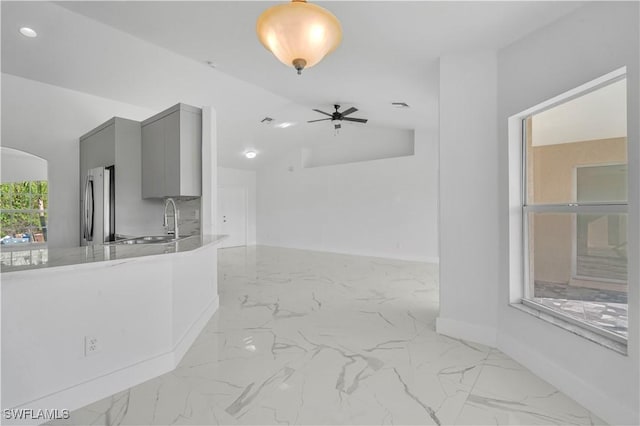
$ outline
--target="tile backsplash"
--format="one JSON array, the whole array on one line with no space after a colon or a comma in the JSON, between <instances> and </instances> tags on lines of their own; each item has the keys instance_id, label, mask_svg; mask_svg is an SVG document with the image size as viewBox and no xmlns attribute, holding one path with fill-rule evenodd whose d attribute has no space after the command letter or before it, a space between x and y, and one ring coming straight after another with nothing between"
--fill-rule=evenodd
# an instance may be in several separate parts
<instances>
[{"instance_id":1,"label":"tile backsplash","mask_svg":"<svg viewBox=\"0 0 640 426\"><path fill-rule=\"evenodd\" d=\"M175 201L179 211L178 222L179 230L179 234L183 236L190 235L199 235L201 230L201 200L200 196L195 198L176 198Z\"/></svg>"},{"instance_id":2,"label":"tile backsplash","mask_svg":"<svg viewBox=\"0 0 640 426\"><path fill-rule=\"evenodd\" d=\"M154 212L151 217L140 218L136 218L136 221L130 221L131 225L129 228L117 227L119 236L126 238L147 235L165 235L168 228L162 227L165 199L156 198L144 201L153 205ZM201 227L201 198L197 197L183 198L173 197L178 209L178 220L179 234L183 236L200 235ZM168 215L169 227L173 228L173 212L170 206L167 211ZM116 223L118 226L118 221L116 218Z\"/></svg>"}]
</instances>

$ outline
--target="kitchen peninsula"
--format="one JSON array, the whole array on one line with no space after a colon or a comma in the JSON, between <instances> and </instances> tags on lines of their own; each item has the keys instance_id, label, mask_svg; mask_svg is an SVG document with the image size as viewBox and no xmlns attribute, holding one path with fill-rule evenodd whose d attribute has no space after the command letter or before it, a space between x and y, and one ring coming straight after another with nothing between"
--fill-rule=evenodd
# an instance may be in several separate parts
<instances>
[{"instance_id":1,"label":"kitchen peninsula","mask_svg":"<svg viewBox=\"0 0 640 426\"><path fill-rule=\"evenodd\" d=\"M0 251L2 318L2 404L4 409L76 409L173 370L218 308L217 249L224 236L214 234L216 196L215 117L210 107L197 108L178 104L144 122L114 117L80 137L78 187L64 187L79 195L68 211L52 209L47 213L60 224L50 230L46 243L4 245ZM178 180L161 178L167 185L164 192L143 195L142 178L151 170L142 166L142 144L145 139L152 145L145 147L147 155L153 157L154 140L158 151L164 151L171 138L166 135L179 135L180 161L164 162L167 176L175 177L174 167L186 168ZM172 228L163 227L162 203L175 198ZM90 170L110 170L107 190ZM78 230L70 239L55 230ZM113 241L122 235L143 236L126 241ZM79 217L69 213L80 206ZM165 208L164 223L169 222Z\"/></svg>"},{"instance_id":2,"label":"kitchen peninsula","mask_svg":"<svg viewBox=\"0 0 640 426\"><path fill-rule=\"evenodd\" d=\"M109 261L121 261L127 259L173 253L181 253L199 249L211 244L217 244L226 237L222 235L212 235L200 236L196 235L181 238L177 241L160 244L122 244L116 243L76 247L48 247L43 244L28 245L24 247L18 246L3 247L0 253L1 269L2 273L66 266L75 268L79 265Z\"/></svg>"},{"instance_id":3,"label":"kitchen peninsula","mask_svg":"<svg viewBox=\"0 0 640 426\"><path fill-rule=\"evenodd\" d=\"M11 266L12 250L2 250L2 337L3 383L11 383L10 387L2 389L6 408L60 407L74 409L174 369L204 326L218 308L217 275L217 246L224 235L189 236L174 242L158 244L110 244L68 248L32 248L30 258Z\"/></svg>"}]
</instances>

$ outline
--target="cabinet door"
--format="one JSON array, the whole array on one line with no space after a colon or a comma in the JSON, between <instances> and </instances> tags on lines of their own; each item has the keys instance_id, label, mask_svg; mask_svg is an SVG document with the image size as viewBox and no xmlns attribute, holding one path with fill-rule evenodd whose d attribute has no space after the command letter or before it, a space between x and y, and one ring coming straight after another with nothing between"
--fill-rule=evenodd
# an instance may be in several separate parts
<instances>
[{"instance_id":1,"label":"cabinet door","mask_svg":"<svg viewBox=\"0 0 640 426\"><path fill-rule=\"evenodd\" d=\"M165 164L165 160L164 147L165 143L164 126L163 120L158 120L142 127L142 198L155 198L165 196L165 176L164 172Z\"/></svg>"},{"instance_id":2,"label":"cabinet door","mask_svg":"<svg viewBox=\"0 0 640 426\"><path fill-rule=\"evenodd\" d=\"M202 161L202 115L189 111L182 111L180 126L180 194L186 196L201 196L202 169L201 165Z\"/></svg>"},{"instance_id":3,"label":"cabinet door","mask_svg":"<svg viewBox=\"0 0 640 426\"><path fill-rule=\"evenodd\" d=\"M164 161L165 193L162 195L171 196L177 196L182 195L180 189L180 146L181 142L180 137L180 111L176 111L160 120L164 123L164 134L165 138Z\"/></svg>"}]
</instances>

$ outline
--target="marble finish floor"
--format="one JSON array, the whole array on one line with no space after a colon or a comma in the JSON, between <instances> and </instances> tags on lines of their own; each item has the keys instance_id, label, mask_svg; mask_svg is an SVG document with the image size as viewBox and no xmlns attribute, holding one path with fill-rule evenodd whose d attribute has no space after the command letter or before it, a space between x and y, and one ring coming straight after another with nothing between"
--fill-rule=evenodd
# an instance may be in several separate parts
<instances>
[{"instance_id":1,"label":"marble finish floor","mask_svg":"<svg viewBox=\"0 0 640 426\"><path fill-rule=\"evenodd\" d=\"M433 327L438 311L438 265L256 246L219 250L219 274L220 308L174 371L75 411L68 420L54 424L128 425L176 424L223 425L248 424L254 425L415 424L583 425L604 424L600 419L499 351L472 343L437 335Z\"/></svg>"}]
</instances>

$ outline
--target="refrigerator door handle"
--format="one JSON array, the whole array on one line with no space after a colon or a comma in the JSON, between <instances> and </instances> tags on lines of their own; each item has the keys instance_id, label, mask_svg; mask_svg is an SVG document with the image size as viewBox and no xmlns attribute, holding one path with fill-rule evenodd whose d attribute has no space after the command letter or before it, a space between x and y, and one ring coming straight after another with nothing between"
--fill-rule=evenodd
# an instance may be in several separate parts
<instances>
[{"instance_id":1,"label":"refrigerator door handle","mask_svg":"<svg viewBox=\"0 0 640 426\"><path fill-rule=\"evenodd\" d=\"M88 207L89 185L89 178L88 175L85 181L84 192L83 215L83 238L88 241L89 234L88 233Z\"/></svg>"},{"instance_id":2,"label":"refrigerator door handle","mask_svg":"<svg viewBox=\"0 0 640 426\"><path fill-rule=\"evenodd\" d=\"M94 193L94 185L93 178L94 177L90 176L87 181L87 201L86 216L87 220L86 223L87 241L93 241L94 231L94 215L95 209L94 202L95 204Z\"/></svg>"},{"instance_id":3,"label":"refrigerator door handle","mask_svg":"<svg viewBox=\"0 0 640 426\"><path fill-rule=\"evenodd\" d=\"M111 240L114 235L115 231L111 229L111 224L112 220L111 215L111 179L112 167L105 167L103 175L103 199L97 201L104 206L103 211L103 234L102 232L103 240L99 242L101 243Z\"/></svg>"}]
</instances>

